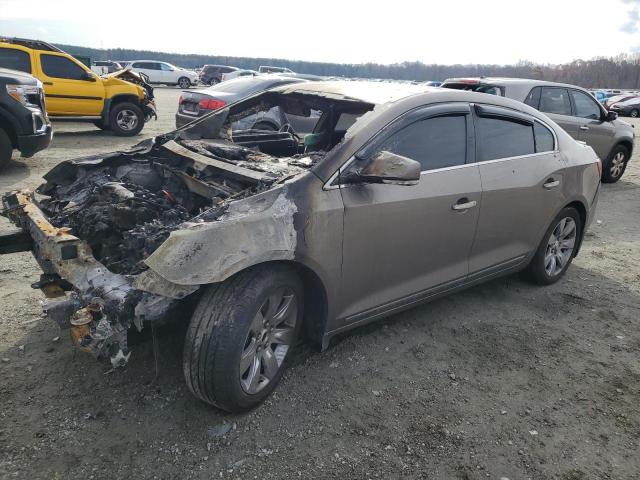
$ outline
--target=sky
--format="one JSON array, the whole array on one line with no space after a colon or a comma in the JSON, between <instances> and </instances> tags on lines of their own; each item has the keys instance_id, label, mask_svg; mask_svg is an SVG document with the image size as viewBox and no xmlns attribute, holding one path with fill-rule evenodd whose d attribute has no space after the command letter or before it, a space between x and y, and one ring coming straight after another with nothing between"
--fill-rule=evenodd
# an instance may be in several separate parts
<instances>
[{"instance_id":1,"label":"sky","mask_svg":"<svg viewBox=\"0 0 640 480\"><path fill-rule=\"evenodd\" d=\"M494 0L487 2L460 0L455 1L385 0L354 1L342 0L225 0L152 1L116 0L97 2L86 0L0 0L0 35L39 39L50 42L100 48L126 48L181 53L278 58L343 63L373 62L386 64L407 61L442 64L473 63L512 64L522 60L553 64L640 51L640 0Z\"/></svg>"}]
</instances>

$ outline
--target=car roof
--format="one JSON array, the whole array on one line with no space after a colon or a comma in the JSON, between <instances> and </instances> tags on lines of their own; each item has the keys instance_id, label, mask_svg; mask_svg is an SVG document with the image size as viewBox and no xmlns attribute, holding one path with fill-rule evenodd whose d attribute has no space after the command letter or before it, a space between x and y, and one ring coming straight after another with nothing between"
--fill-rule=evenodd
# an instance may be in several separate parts
<instances>
[{"instance_id":1,"label":"car roof","mask_svg":"<svg viewBox=\"0 0 640 480\"><path fill-rule=\"evenodd\" d=\"M364 102L376 105L393 102L415 94L440 90L433 87L429 87L425 85L416 85L407 83L391 82L353 81L337 80L333 81L318 81L281 86L273 90L286 94L306 94L320 96L340 100Z\"/></svg>"},{"instance_id":2,"label":"car roof","mask_svg":"<svg viewBox=\"0 0 640 480\"><path fill-rule=\"evenodd\" d=\"M582 89L584 88L574 85L542 80L508 77L461 77L459 78L452 78L446 79L444 83L461 83L474 81L479 83L494 84L507 86L511 85L528 86L551 86Z\"/></svg>"}]
</instances>

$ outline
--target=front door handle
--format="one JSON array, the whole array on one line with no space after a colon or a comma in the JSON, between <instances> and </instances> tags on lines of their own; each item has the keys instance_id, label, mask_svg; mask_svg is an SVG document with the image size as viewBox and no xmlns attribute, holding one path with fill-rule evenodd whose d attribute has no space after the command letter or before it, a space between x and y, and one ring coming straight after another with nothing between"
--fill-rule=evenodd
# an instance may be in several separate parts
<instances>
[{"instance_id":1,"label":"front door handle","mask_svg":"<svg viewBox=\"0 0 640 480\"><path fill-rule=\"evenodd\" d=\"M551 178L550 177L543 185L543 187L546 189L552 189L558 186L559 186L560 182L559 180L555 180Z\"/></svg>"},{"instance_id":2,"label":"front door handle","mask_svg":"<svg viewBox=\"0 0 640 480\"><path fill-rule=\"evenodd\" d=\"M43 82L44 85L53 85L53 82Z\"/></svg>"},{"instance_id":3,"label":"front door handle","mask_svg":"<svg viewBox=\"0 0 640 480\"><path fill-rule=\"evenodd\" d=\"M470 201L469 202L467 198L461 198L456 204L452 205L452 209L455 211L464 211L474 207L477 205L477 201Z\"/></svg>"},{"instance_id":4,"label":"front door handle","mask_svg":"<svg viewBox=\"0 0 640 480\"><path fill-rule=\"evenodd\" d=\"M580 129L580 130L584 131L588 131L589 129L589 127L585 125L583 125L579 127Z\"/></svg>"}]
</instances>

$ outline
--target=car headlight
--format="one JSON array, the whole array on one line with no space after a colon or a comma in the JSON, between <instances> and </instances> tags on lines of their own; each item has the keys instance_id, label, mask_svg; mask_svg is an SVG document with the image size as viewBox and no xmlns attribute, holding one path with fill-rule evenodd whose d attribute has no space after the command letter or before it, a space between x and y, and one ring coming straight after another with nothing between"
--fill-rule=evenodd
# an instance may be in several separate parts
<instances>
[{"instance_id":1,"label":"car headlight","mask_svg":"<svg viewBox=\"0 0 640 480\"><path fill-rule=\"evenodd\" d=\"M27 107L36 108L41 108L42 88L41 84L39 81L38 84L34 85L6 84L7 93L16 100Z\"/></svg>"}]
</instances>

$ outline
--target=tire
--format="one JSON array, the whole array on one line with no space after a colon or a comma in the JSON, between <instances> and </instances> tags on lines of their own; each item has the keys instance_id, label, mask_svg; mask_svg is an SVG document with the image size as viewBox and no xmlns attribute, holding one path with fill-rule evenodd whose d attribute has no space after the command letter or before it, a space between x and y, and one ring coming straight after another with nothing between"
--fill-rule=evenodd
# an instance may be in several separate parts
<instances>
[{"instance_id":1,"label":"tire","mask_svg":"<svg viewBox=\"0 0 640 480\"><path fill-rule=\"evenodd\" d=\"M13 146L10 138L4 130L5 129L0 128L0 169L7 165L10 160L12 156L13 150Z\"/></svg>"},{"instance_id":2,"label":"tire","mask_svg":"<svg viewBox=\"0 0 640 480\"><path fill-rule=\"evenodd\" d=\"M241 273L220 284L209 287L200 300L192 316L185 340L183 356L183 371L188 388L198 399L229 412L239 412L254 408L267 398L281 378L302 325L303 293L299 277L291 268L282 265L253 268ZM278 328L265 329L264 318L271 319ZM286 318L274 321L274 312Z\"/></svg>"},{"instance_id":3,"label":"tire","mask_svg":"<svg viewBox=\"0 0 640 480\"><path fill-rule=\"evenodd\" d=\"M630 156L629 151L624 145L617 145L611 152L608 158L603 164L602 183L615 183L621 178L625 170Z\"/></svg>"},{"instance_id":4,"label":"tire","mask_svg":"<svg viewBox=\"0 0 640 480\"><path fill-rule=\"evenodd\" d=\"M92 123L101 130L110 130L111 128L112 127L108 124L104 124L101 120L97 120Z\"/></svg>"},{"instance_id":5,"label":"tire","mask_svg":"<svg viewBox=\"0 0 640 480\"><path fill-rule=\"evenodd\" d=\"M566 272L574 257L581 238L583 225L579 213L575 208L567 207L562 210L555 218L546 232L532 260L524 272L526 278L533 283L540 285L549 285L558 281ZM569 222L573 222L574 227L572 231ZM561 266L557 261L562 258ZM552 237L558 240L552 242Z\"/></svg>"},{"instance_id":6,"label":"tire","mask_svg":"<svg viewBox=\"0 0 640 480\"><path fill-rule=\"evenodd\" d=\"M214 77L215 78L210 79L210 82L209 80L208 85L212 86L217 84L221 82L220 81L219 79Z\"/></svg>"},{"instance_id":7,"label":"tire","mask_svg":"<svg viewBox=\"0 0 640 480\"><path fill-rule=\"evenodd\" d=\"M121 102L113 106L109 115L109 125L114 134L121 136L133 136L138 134L142 129L144 125L144 115L141 109L135 104L127 102Z\"/></svg>"},{"instance_id":8,"label":"tire","mask_svg":"<svg viewBox=\"0 0 640 480\"><path fill-rule=\"evenodd\" d=\"M636 109L632 109L630 113L630 116L634 118L636 118L640 116L640 110Z\"/></svg>"},{"instance_id":9,"label":"tire","mask_svg":"<svg viewBox=\"0 0 640 480\"><path fill-rule=\"evenodd\" d=\"M190 80L186 77L180 77L178 80L177 85L179 88L184 89L188 89L191 85L191 84Z\"/></svg>"},{"instance_id":10,"label":"tire","mask_svg":"<svg viewBox=\"0 0 640 480\"><path fill-rule=\"evenodd\" d=\"M252 127L253 130L260 130L277 132L278 131L278 127L277 127L273 124L271 122L261 121L257 121Z\"/></svg>"}]
</instances>

